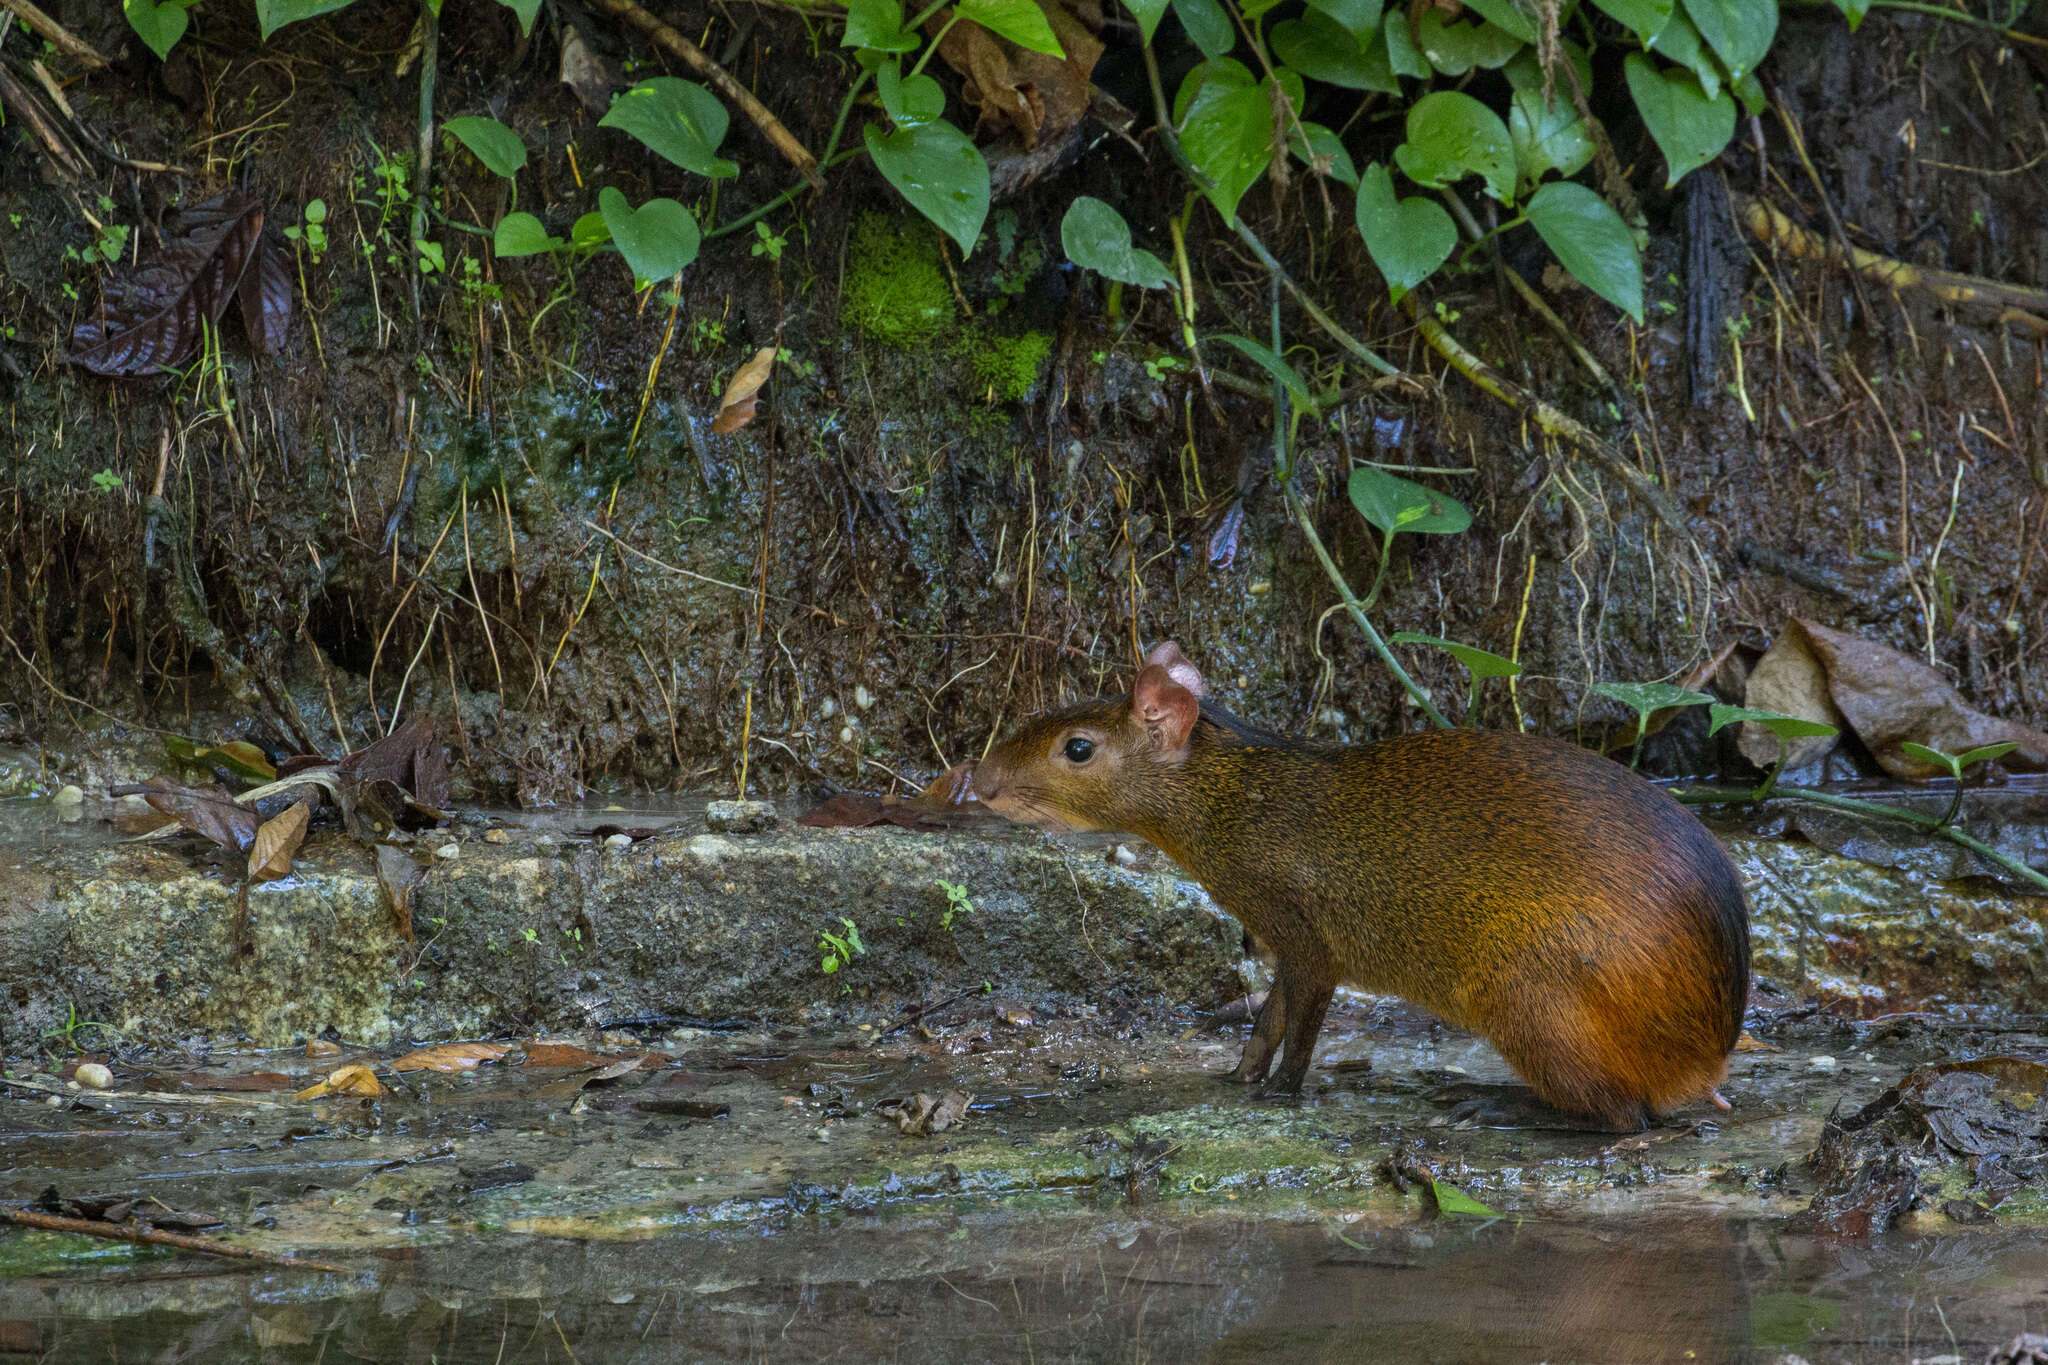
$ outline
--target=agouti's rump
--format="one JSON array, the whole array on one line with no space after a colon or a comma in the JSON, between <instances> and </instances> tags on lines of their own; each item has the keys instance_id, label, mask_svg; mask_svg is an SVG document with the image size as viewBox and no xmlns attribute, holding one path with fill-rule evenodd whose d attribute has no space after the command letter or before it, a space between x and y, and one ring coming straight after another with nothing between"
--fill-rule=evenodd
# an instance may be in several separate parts
<instances>
[{"instance_id":1,"label":"agouti's rump","mask_svg":"<svg viewBox=\"0 0 2048 1365\"><path fill-rule=\"evenodd\" d=\"M1747 991L1749 949L1743 892L1726 854L1689 812L1631 771L1572 745L1503 732L1437 730L1348 749L1303 745L1258 732L1199 704L1200 677L1170 645L1152 654L1130 696L1038 719L994 749L975 770L974 788L994 810L1039 823L1126 830L1152 840L1186 868L1277 958L1276 984L1234 1076L1263 1081L1284 1040L1286 1053L1272 1090L1298 1090L1333 989L1341 982L1402 996L1487 1037L1547 1102L1624 1127L1713 1092L1738 1035Z\"/></svg>"}]
</instances>

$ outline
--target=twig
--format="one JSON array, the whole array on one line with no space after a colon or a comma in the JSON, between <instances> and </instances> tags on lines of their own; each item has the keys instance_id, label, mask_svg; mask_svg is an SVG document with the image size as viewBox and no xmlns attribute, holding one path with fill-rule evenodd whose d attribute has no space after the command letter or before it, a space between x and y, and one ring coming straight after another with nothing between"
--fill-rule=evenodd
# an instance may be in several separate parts
<instances>
[{"instance_id":1,"label":"twig","mask_svg":"<svg viewBox=\"0 0 2048 1365\"><path fill-rule=\"evenodd\" d=\"M778 118L749 91L687 37L631 0L593 0L594 6L633 23L661 45L685 61L742 109L774 146L799 170L814 188L821 190L825 187L816 159Z\"/></svg>"},{"instance_id":2,"label":"twig","mask_svg":"<svg viewBox=\"0 0 2048 1365\"><path fill-rule=\"evenodd\" d=\"M147 1245L161 1246L286 1268L315 1270L341 1274L353 1274L347 1267L307 1260L283 1254L236 1246L216 1239L161 1231L151 1227L120 1225L48 1214L26 1209L0 1208L0 1217L17 1225L51 1231Z\"/></svg>"},{"instance_id":3,"label":"twig","mask_svg":"<svg viewBox=\"0 0 2048 1365\"><path fill-rule=\"evenodd\" d=\"M439 5L428 4L421 7L422 45L418 115L418 140L419 158L416 183L418 187L410 230L413 261L414 318L421 318L420 282L426 263L424 247L427 225L435 135L433 109L438 70L438 43Z\"/></svg>"},{"instance_id":4,"label":"twig","mask_svg":"<svg viewBox=\"0 0 2048 1365\"><path fill-rule=\"evenodd\" d=\"M0 5L21 18L23 22L68 55L82 62L90 68L99 69L109 66L109 60L91 46L68 31L29 0L0 0Z\"/></svg>"},{"instance_id":5,"label":"twig","mask_svg":"<svg viewBox=\"0 0 2048 1365\"><path fill-rule=\"evenodd\" d=\"M2002 867L2012 875L2048 891L2048 875L2002 853L1956 827L1928 814L1806 788L1776 786L1771 789L1769 799L1783 798L1900 822L1946 839ZM1751 789L1703 786L1667 789L1674 798L1686 804L1746 804L1755 796Z\"/></svg>"},{"instance_id":6,"label":"twig","mask_svg":"<svg viewBox=\"0 0 2048 1365\"><path fill-rule=\"evenodd\" d=\"M1402 299L1404 309L1434 349L1471 383L1521 413L1547 435L1563 438L1589 454L1604 468L1622 480L1634 496L1654 513L1684 544L1698 546L1681 513L1666 492L1609 443L1553 405L1526 390L1467 349L1424 309L1413 292Z\"/></svg>"},{"instance_id":7,"label":"twig","mask_svg":"<svg viewBox=\"0 0 2048 1365\"><path fill-rule=\"evenodd\" d=\"M1737 206L1742 218L1758 239L1778 247L1792 257L1823 260L1867 277L1895 293L1910 288L1924 289L1943 302L1999 308L1997 321L2024 326L2039 336L2048 334L2048 290L2007 283L1983 277L1922 267L1843 243L1839 245L1817 238L1770 204L1754 198L1740 198Z\"/></svg>"}]
</instances>

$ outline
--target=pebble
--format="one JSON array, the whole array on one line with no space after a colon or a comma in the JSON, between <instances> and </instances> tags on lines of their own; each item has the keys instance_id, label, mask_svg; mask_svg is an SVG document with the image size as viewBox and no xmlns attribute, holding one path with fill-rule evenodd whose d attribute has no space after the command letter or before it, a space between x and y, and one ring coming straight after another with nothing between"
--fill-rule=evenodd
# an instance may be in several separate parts
<instances>
[{"instance_id":1,"label":"pebble","mask_svg":"<svg viewBox=\"0 0 2048 1365\"><path fill-rule=\"evenodd\" d=\"M337 1043L327 1039L315 1037L308 1040L306 1047L306 1055L310 1058L325 1058L339 1055L342 1049Z\"/></svg>"},{"instance_id":2,"label":"pebble","mask_svg":"<svg viewBox=\"0 0 2048 1365\"><path fill-rule=\"evenodd\" d=\"M1835 1070L1838 1064L1837 1059L1830 1055L1818 1055L1809 1059L1808 1066L1810 1070L1826 1072Z\"/></svg>"},{"instance_id":3,"label":"pebble","mask_svg":"<svg viewBox=\"0 0 2048 1365\"><path fill-rule=\"evenodd\" d=\"M109 1068L99 1063L84 1063L77 1067L73 1077L80 1086L96 1090L104 1090L110 1088L113 1079Z\"/></svg>"},{"instance_id":4,"label":"pebble","mask_svg":"<svg viewBox=\"0 0 2048 1365\"><path fill-rule=\"evenodd\" d=\"M779 818L773 804L765 801L715 800L707 804L705 814L707 828L713 833L744 834L760 833L775 828Z\"/></svg>"},{"instance_id":5,"label":"pebble","mask_svg":"<svg viewBox=\"0 0 2048 1365\"><path fill-rule=\"evenodd\" d=\"M487 843L501 845L509 842L509 835L505 829L497 827L492 827L484 832L482 838Z\"/></svg>"},{"instance_id":6,"label":"pebble","mask_svg":"<svg viewBox=\"0 0 2048 1365\"><path fill-rule=\"evenodd\" d=\"M65 784L56 791L53 800L57 807L75 807L83 804L84 794L81 788L73 784Z\"/></svg>"},{"instance_id":7,"label":"pebble","mask_svg":"<svg viewBox=\"0 0 2048 1365\"><path fill-rule=\"evenodd\" d=\"M434 850L434 856L439 859L450 860L460 857L460 845L454 842L450 842L442 845Z\"/></svg>"},{"instance_id":8,"label":"pebble","mask_svg":"<svg viewBox=\"0 0 2048 1365\"><path fill-rule=\"evenodd\" d=\"M1134 851L1124 844L1120 843L1114 846L1111 855L1111 861L1117 866L1127 869L1135 868L1138 864L1139 860Z\"/></svg>"}]
</instances>

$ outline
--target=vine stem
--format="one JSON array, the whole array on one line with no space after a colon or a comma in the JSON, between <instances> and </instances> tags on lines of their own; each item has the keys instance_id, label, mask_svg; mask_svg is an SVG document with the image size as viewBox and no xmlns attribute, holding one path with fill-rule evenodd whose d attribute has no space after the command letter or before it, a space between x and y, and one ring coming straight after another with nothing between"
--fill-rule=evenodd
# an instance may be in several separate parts
<instances>
[{"instance_id":1,"label":"vine stem","mask_svg":"<svg viewBox=\"0 0 2048 1365\"><path fill-rule=\"evenodd\" d=\"M1298 284L1257 236L1233 212L1228 224L1268 271L1274 273L1299 306L1328 335L1367 367L1384 376L1396 376L1403 372L1361 342L1338 323ZM1176 164L1193 184L1207 192L1212 186L1208 179L1187 157L1173 129L1170 110L1164 96L1156 59L1149 43L1141 47L1161 140Z\"/></svg>"},{"instance_id":2,"label":"vine stem","mask_svg":"<svg viewBox=\"0 0 2048 1365\"><path fill-rule=\"evenodd\" d=\"M1377 654L1432 723L1443 730L1453 728L1423 689L1410 676L1365 614L1363 608L1321 539L1292 479L1281 484L1288 507L1327 575L1335 586L1348 612Z\"/></svg>"},{"instance_id":3,"label":"vine stem","mask_svg":"<svg viewBox=\"0 0 2048 1365\"><path fill-rule=\"evenodd\" d=\"M1771 798L1793 800L1900 822L1942 837L1986 858L2018 878L2048 891L2048 875L1996 850L1958 828L1941 823L1935 817L1878 803L1811 789L1781 786L1774 789ZM1673 797L1686 804L1751 804L1756 794L1748 789L1712 786L1668 789Z\"/></svg>"}]
</instances>

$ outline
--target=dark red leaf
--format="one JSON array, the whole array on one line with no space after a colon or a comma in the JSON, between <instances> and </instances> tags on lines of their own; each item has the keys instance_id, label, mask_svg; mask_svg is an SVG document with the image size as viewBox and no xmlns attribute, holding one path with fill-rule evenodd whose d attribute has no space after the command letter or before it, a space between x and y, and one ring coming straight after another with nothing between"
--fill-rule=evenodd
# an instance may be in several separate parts
<instances>
[{"instance_id":1,"label":"dark red leaf","mask_svg":"<svg viewBox=\"0 0 2048 1365\"><path fill-rule=\"evenodd\" d=\"M257 239L251 264L237 293L246 334L255 350L274 355L283 351L294 306L294 297L285 253L267 233Z\"/></svg>"},{"instance_id":2,"label":"dark red leaf","mask_svg":"<svg viewBox=\"0 0 2048 1365\"><path fill-rule=\"evenodd\" d=\"M148 374L183 364L200 346L204 323L216 323L246 274L263 225L263 210L255 198L231 189L181 213L178 232L153 259L135 271L109 275L98 310L74 330L68 360L98 374L117 377Z\"/></svg>"}]
</instances>

